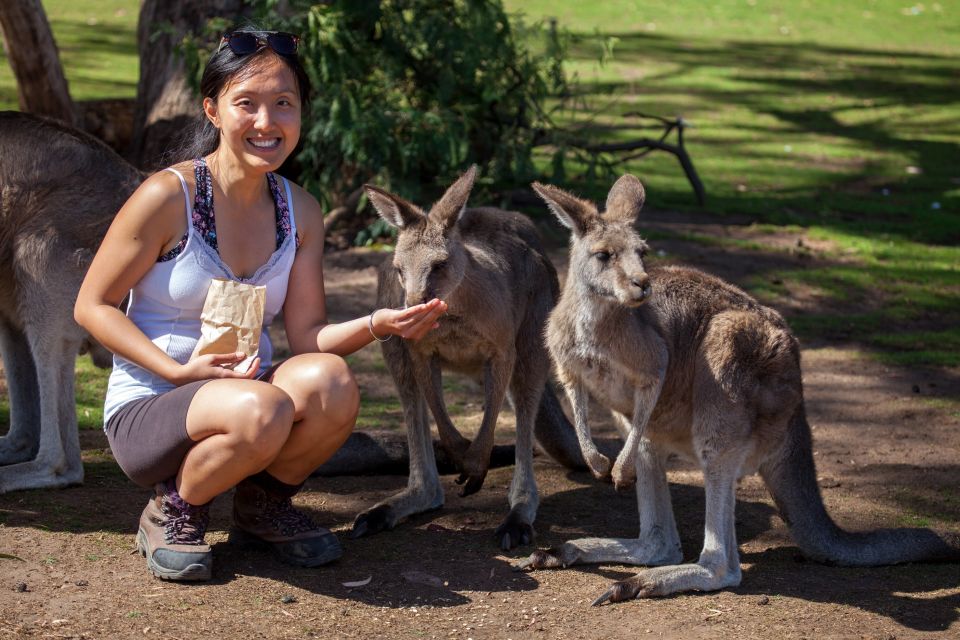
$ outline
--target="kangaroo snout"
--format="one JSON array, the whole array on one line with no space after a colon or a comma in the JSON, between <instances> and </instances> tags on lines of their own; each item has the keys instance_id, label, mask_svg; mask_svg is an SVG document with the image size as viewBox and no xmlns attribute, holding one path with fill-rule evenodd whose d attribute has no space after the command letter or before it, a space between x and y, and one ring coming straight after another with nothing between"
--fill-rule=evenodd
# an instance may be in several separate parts
<instances>
[{"instance_id":1,"label":"kangaroo snout","mask_svg":"<svg viewBox=\"0 0 960 640\"><path fill-rule=\"evenodd\" d=\"M634 303L639 304L644 302L652 295L652 290L649 277L645 274L630 278L631 292Z\"/></svg>"}]
</instances>

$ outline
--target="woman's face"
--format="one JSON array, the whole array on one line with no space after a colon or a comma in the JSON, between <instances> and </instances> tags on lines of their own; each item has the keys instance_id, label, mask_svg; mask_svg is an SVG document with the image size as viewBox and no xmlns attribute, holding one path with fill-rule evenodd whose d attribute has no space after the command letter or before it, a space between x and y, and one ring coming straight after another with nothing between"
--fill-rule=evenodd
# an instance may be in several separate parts
<instances>
[{"instance_id":1,"label":"woman's face","mask_svg":"<svg viewBox=\"0 0 960 640\"><path fill-rule=\"evenodd\" d=\"M268 56L261 61L246 75L226 85L216 101L205 98L204 109L207 116L220 131L220 151L226 151L251 168L275 172L295 148L299 138L301 122L301 105L295 76L286 64L274 56Z\"/></svg>"}]
</instances>

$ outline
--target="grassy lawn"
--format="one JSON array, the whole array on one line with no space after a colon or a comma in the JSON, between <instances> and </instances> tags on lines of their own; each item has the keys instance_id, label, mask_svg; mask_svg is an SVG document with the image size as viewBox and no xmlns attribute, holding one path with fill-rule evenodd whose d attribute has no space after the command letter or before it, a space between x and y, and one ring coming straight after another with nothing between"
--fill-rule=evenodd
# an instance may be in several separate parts
<instances>
[{"instance_id":1,"label":"grassy lawn","mask_svg":"<svg viewBox=\"0 0 960 640\"><path fill-rule=\"evenodd\" d=\"M139 71L136 38L136 30L140 4L135 0L43 0L42 4L52 27L73 99L78 101L111 98L135 97ZM4 53L0 50L0 110L16 109L18 104L15 80Z\"/></svg>"},{"instance_id":2,"label":"grassy lawn","mask_svg":"<svg viewBox=\"0 0 960 640\"><path fill-rule=\"evenodd\" d=\"M686 144L708 193L707 212L774 225L799 225L836 246L839 259L825 266L768 275L749 289L775 306L781 293L768 285L771 279L817 287L844 311L790 318L800 335L857 334L857 340L884 361L960 366L960 225L960 111L956 88L960 83L960 8L946 3L892 3L866 0L775 3L763 0L720 0L708 3L614 0L602 3L506 0L507 7L533 21L554 17L570 37L568 70L579 78L580 108L565 115L568 124L585 123L585 134L599 140L621 140L638 134L623 127L637 122L625 114L636 111L665 116L681 115L692 124ZM656 152L626 167L645 182L649 206L672 210L696 209L692 192L675 158ZM573 184L583 194L602 199L608 184ZM849 314L850 302L865 301L863 313Z\"/></svg>"}]
</instances>

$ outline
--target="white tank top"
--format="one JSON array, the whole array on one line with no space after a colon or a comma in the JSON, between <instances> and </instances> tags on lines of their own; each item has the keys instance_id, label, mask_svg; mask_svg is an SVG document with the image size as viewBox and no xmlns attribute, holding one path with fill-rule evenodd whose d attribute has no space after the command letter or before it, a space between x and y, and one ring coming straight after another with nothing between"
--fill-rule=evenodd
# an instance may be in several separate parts
<instances>
[{"instance_id":1,"label":"white tank top","mask_svg":"<svg viewBox=\"0 0 960 640\"><path fill-rule=\"evenodd\" d=\"M188 187L183 175L174 169L167 168L179 177L185 195L187 228L187 242L180 254L171 260L155 263L131 291L126 315L158 347L179 363L187 363L200 336L201 313L212 278L239 280L222 260L217 252L205 242L192 223L192 205ZM291 228L290 232L264 265L249 278L241 279L244 283L266 286L266 302L259 351L261 372L269 368L272 357L272 348L268 328L282 307L286 296L289 274L296 253L296 228L293 202L289 182L283 178ZM104 409L104 424L122 406L131 401L165 392L174 388L174 384L115 354L109 380Z\"/></svg>"}]
</instances>

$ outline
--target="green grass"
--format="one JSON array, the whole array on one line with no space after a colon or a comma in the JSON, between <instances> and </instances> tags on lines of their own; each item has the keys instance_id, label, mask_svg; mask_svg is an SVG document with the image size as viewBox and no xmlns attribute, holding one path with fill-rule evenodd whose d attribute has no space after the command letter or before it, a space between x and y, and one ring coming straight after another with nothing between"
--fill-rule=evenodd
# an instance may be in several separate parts
<instances>
[{"instance_id":1,"label":"green grass","mask_svg":"<svg viewBox=\"0 0 960 640\"><path fill-rule=\"evenodd\" d=\"M43 5L58 47L72 97L76 101L110 98L135 98L139 69L139 61L137 53L136 32L139 4L134 0L43 0ZM18 105L15 80L6 57L0 50L0 110L17 109Z\"/></svg>"},{"instance_id":2,"label":"green grass","mask_svg":"<svg viewBox=\"0 0 960 640\"><path fill-rule=\"evenodd\" d=\"M839 3L823 0L776 4L763 0L722 0L708 3L610 1L602 3L507 0L507 6L535 20L553 15L572 36L568 69L579 76L585 108L569 116L573 122L596 117L589 135L614 141L637 133L616 131L632 121L622 115L631 111L683 116L695 125L688 133L688 148L707 189L710 212L747 215L777 223L817 224L869 234L884 233L935 243L960 241L960 146L960 103L955 98L960 48L960 9L930 4L918 15L903 15L901 5L864 0ZM655 153L627 167L647 183L649 204L661 208L693 207L693 195L677 162L665 153ZM583 192L601 196L604 185L582 185ZM601 65L604 44L613 54Z\"/></svg>"},{"instance_id":3,"label":"green grass","mask_svg":"<svg viewBox=\"0 0 960 640\"><path fill-rule=\"evenodd\" d=\"M960 74L960 8L946 3L889 3L867 0L774 3L766 0L719 0L708 3L613 0L604 3L506 0L506 6L534 21L553 16L570 37L568 71L578 77L578 108L564 114L563 121L598 140L620 140L639 136L629 111L683 117L694 125L687 133L687 147L708 192L707 213L802 229L839 247L835 255L806 268L764 274L747 285L750 291L775 306L797 285L815 288L825 300L819 312L793 316L790 323L802 335L853 340L882 360L896 364L960 365L960 248L960 103L955 96ZM648 206L682 211L696 209L693 193L674 157L657 152L625 166L645 182ZM750 251L774 251L756 242L688 234L686 240ZM585 181L571 185L584 194L601 200L610 184Z\"/></svg>"}]
</instances>

